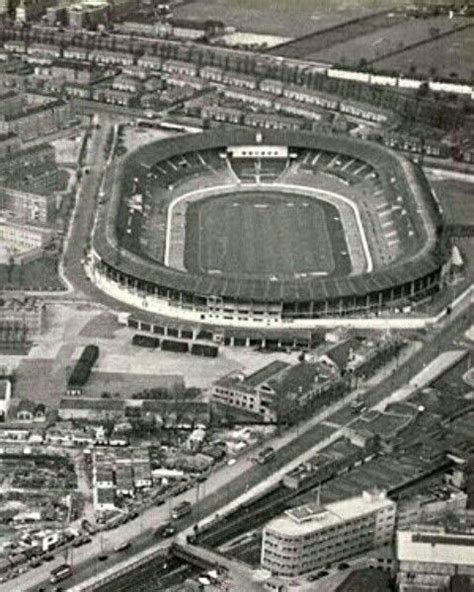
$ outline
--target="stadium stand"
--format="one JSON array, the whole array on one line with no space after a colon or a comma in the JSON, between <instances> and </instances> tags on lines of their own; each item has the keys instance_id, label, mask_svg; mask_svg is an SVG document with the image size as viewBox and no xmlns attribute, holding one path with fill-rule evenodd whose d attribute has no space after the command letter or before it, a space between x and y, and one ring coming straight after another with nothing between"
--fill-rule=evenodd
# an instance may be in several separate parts
<instances>
[{"instance_id":1,"label":"stadium stand","mask_svg":"<svg viewBox=\"0 0 474 592\"><path fill-rule=\"evenodd\" d=\"M449 255L441 212L421 169L414 163L382 146L343 136L287 131L266 130L260 134L248 129L223 127L218 130L169 138L144 146L127 156L115 182L112 197L101 211L94 235L90 263L94 280L100 287L116 297L152 311L209 324L227 323L242 327L260 323L280 328L282 323L346 315L371 314L412 304L422 297L426 298L441 288ZM325 193L328 199L337 200L345 237L355 236L351 250L351 268L330 277L300 276L291 281L277 277L239 278L196 273L158 263L160 248L155 250L152 262L149 248L143 249L143 241L157 229L164 236L168 223L173 240L184 240L183 223L167 217L169 203L188 192L221 183L232 185L259 182L256 171L259 160L260 183L270 185L294 183L298 190ZM264 146L288 147L288 153L298 155L289 167L286 159L249 159L223 158L230 148L261 144L263 135ZM363 263L367 251L372 255L373 265L369 270ZM184 216L177 207L176 214Z\"/></svg>"}]
</instances>

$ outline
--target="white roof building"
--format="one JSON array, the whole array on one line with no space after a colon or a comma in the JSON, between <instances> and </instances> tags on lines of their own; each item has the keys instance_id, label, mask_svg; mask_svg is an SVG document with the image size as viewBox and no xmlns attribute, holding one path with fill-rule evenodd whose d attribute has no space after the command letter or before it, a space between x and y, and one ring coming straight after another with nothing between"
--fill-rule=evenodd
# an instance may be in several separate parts
<instances>
[{"instance_id":1,"label":"white roof building","mask_svg":"<svg viewBox=\"0 0 474 592\"><path fill-rule=\"evenodd\" d=\"M314 503L287 510L284 515L268 522L263 533L261 564L263 568L270 570L273 575L291 577L297 576L325 565L388 543L393 539L396 509L396 503L387 498L385 492L376 491L370 492L364 491L362 495L323 506Z\"/></svg>"},{"instance_id":2,"label":"white roof building","mask_svg":"<svg viewBox=\"0 0 474 592\"><path fill-rule=\"evenodd\" d=\"M396 547L399 569L397 578L400 592L408 592L415 588L421 590L439 590L449 586L451 578L455 575L469 577L474 585L474 532L468 530L452 532L442 527L423 525L418 525L410 529L397 531L397 540Z\"/></svg>"}]
</instances>

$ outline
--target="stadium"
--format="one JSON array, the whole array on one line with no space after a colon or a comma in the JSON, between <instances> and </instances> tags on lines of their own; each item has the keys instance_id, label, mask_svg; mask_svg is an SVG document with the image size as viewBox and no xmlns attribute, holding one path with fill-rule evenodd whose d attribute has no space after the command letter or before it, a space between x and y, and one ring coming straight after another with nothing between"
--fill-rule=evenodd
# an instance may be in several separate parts
<instances>
[{"instance_id":1,"label":"stadium","mask_svg":"<svg viewBox=\"0 0 474 592\"><path fill-rule=\"evenodd\" d=\"M450 257L445 235L442 212L419 165L377 144L342 136L268 130L258 132L241 128L222 128L198 133L179 135L150 143L129 154L117 170L95 225L88 266L91 279L105 293L138 309L195 326L232 327L239 329L311 330L332 317L369 317L387 313L400 314L429 298L441 288Z\"/></svg>"}]
</instances>

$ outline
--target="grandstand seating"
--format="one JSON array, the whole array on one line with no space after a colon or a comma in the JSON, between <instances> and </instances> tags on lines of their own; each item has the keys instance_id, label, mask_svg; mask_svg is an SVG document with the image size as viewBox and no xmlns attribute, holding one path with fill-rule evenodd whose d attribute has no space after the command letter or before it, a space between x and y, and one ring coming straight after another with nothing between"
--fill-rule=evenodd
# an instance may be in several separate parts
<instances>
[{"instance_id":1,"label":"grandstand seating","mask_svg":"<svg viewBox=\"0 0 474 592\"><path fill-rule=\"evenodd\" d=\"M229 160L232 169L241 182L246 183L257 183L261 182L268 183L274 182L278 179L288 166L288 159L252 158L239 158Z\"/></svg>"},{"instance_id":2,"label":"grandstand seating","mask_svg":"<svg viewBox=\"0 0 474 592\"><path fill-rule=\"evenodd\" d=\"M386 178L371 165L360 159L343 154L324 150L304 150L299 153L296 162L290 166L287 159L224 158L218 149L191 152L161 160L150 168L145 182L133 188L136 192L141 192L142 200L139 208L131 195L128 201L128 216L120 218L126 229L123 245L134 252L143 254L158 261L163 261L168 204L175 194L174 189L182 190L185 183L191 190L196 183L202 184L207 179L217 181L223 175L229 175L229 169L243 183L275 182L290 174L299 173L319 175L318 183L323 179L329 191L334 183L333 191L343 193L359 202L361 212L368 224L369 241L376 247L375 265L389 263L397 259L411 242L416 246L416 238L413 230L407 222L403 204L397 202L397 192ZM178 211L174 225L182 234L180 215Z\"/></svg>"},{"instance_id":3,"label":"grandstand seating","mask_svg":"<svg viewBox=\"0 0 474 592\"><path fill-rule=\"evenodd\" d=\"M369 240L375 247L375 264L389 264L399 257L417 249L418 240L402 197L404 192L397 185L397 179L390 179L385 172L353 156L322 150L305 150L300 152L293 168L293 174L301 173L306 174L319 175L318 184L331 190L329 183L331 177L337 183L341 183L347 187L335 186L334 191L343 193L357 202L361 212L367 222L367 231Z\"/></svg>"},{"instance_id":4,"label":"grandstand seating","mask_svg":"<svg viewBox=\"0 0 474 592\"><path fill-rule=\"evenodd\" d=\"M345 184L350 185L358 184L369 178L377 178L377 173L370 165L359 159L345 155L327 151L315 151L307 150L300 154L298 160L300 170L313 173L320 172L337 178Z\"/></svg>"},{"instance_id":5,"label":"grandstand seating","mask_svg":"<svg viewBox=\"0 0 474 592\"><path fill-rule=\"evenodd\" d=\"M117 220L117 230L120 234L123 246L133 252L158 261L163 261L166 230L168 205L175 195L175 191L186 184L193 190L193 184L198 182L201 186L205 179L213 179L217 185L223 174L228 175L228 171L224 160L220 155L217 149L194 151L175 156L159 161L147 170L147 174L132 180L126 186L127 199L121 201L119 214Z\"/></svg>"},{"instance_id":6,"label":"grandstand seating","mask_svg":"<svg viewBox=\"0 0 474 592\"><path fill-rule=\"evenodd\" d=\"M216 150L207 150L187 153L169 158L158 162L153 165L150 170L152 180L154 185L158 185L168 189L185 180L203 173L215 172L218 168L222 167L222 163Z\"/></svg>"}]
</instances>

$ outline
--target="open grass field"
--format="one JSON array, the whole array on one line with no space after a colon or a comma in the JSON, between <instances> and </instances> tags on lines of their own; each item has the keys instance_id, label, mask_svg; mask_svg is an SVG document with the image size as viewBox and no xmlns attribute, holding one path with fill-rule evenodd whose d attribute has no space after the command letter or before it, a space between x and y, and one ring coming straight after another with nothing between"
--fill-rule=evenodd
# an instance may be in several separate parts
<instances>
[{"instance_id":1,"label":"open grass field","mask_svg":"<svg viewBox=\"0 0 474 592\"><path fill-rule=\"evenodd\" d=\"M450 20L444 16L421 19L413 19L398 15L389 14L385 16L375 17L369 21L364 21L357 26L353 26L352 36L335 44L330 42L330 33L319 36L320 42L318 47L315 38L312 52L310 41L308 39L308 51L304 57L310 59L353 66L357 66L362 58L368 61L382 60L385 55L423 41L430 41L435 30L441 33L452 30L464 24L467 20L459 18ZM408 53L404 52L398 58L401 62ZM448 37L446 43L452 38ZM405 69L408 71L409 65Z\"/></svg>"},{"instance_id":2,"label":"open grass field","mask_svg":"<svg viewBox=\"0 0 474 592\"><path fill-rule=\"evenodd\" d=\"M397 4L392 0L340 0L335 8L333 0L267 0L194 0L177 7L173 11L174 17L204 20L211 18L222 21L227 25L235 26L239 30L294 38L347 21L359 15L366 14L370 11L379 11Z\"/></svg>"},{"instance_id":3,"label":"open grass field","mask_svg":"<svg viewBox=\"0 0 474 592\"><path fill-rule=\"evenodd\" d=\"M190 272L220 274L244 278L268 278L273 276L294 279L297 274L319 274L323 276L348 271L350 265L338 212L334 206L308 198L294 197L289 194L247 191L201 201L191 205L188 210L186 225L185 266ZM338 242L339 257L335 258L334 237L335 225L340 227L338 234L343 243Z\"/></svg>"},{"instance_id":4,"label":"open grass field","mask_svg":"<svg viewBox=\"0 0 474 592\"><path fill-rule=\"evenodd\" d=\"M420 46L391 57L373 63L375 69L379 68L384 70L395 69L402 73L407 74L415 69L416 75L425 76L435 76L448 79L472 80L474 76L474 29L472 27L437 40L430 41ZM462 19L463 23L472 22L474 19Z\"/></svg>"},{"instance_id":5,"label":"open grass field","mask_svg":"<svg viewBox=\"0 0 474 592\"><path fill-rule=\"evenodd\" d=\"M446 218L448 224L467 224L474 225L474 184L458 180L441 180L437 181L429 180L443 207Z\"/></svg>"},{"instance_id":6,"label":"open grass field","mask_svg":"<svg viewBox=\"0 0 474 592\"><path fill-rule=\"evenodd\" d=\"M50 291L63 290L64 287L58 275L57 268L57 263L53 256L44 256L43 258L20 265L14 265L9 274L9 268L8 264L0 264L0 287L7 289L20 289L40 291Z\"/></svg>"},{"instance_id":7,"label":"open grass field","mask_svg":"<svg viewBox=\"0 0 474 592\"><path fill-rule=\"evenodd\" d=\"M386 31L395 26L407 22L407 18L400 14L390 13L377 11L377 13L359 20L359 14L354 13L348 21L335 28L325 27L321 30L314 31L311 36L305 36L279 48L274 48L270 53L290 58L303 59L311 59L323 61L336 61L334 55L340 55L337 48L341 45L355 43L366 36L373 34L383 37Z\"/></svg>"}]
</instances>

